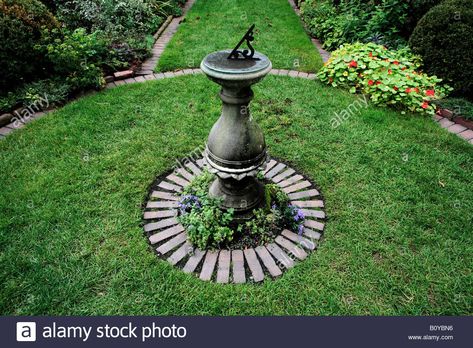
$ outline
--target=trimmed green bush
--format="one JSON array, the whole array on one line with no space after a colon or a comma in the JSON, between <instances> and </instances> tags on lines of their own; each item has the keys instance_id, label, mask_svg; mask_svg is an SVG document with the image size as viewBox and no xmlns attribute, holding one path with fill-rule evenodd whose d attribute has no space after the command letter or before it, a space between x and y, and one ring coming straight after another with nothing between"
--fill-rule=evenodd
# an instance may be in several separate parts
<instances>
[{"instance_id":1,"label":"trimmed green bush","mask_svg":"<svg viewBox=\"0 0 473 348\"><path fill-rule=\"evenodd\" d=\"M40 31L41 27L54 28L59 25L55 18L42 3L36 0L0 0L0 31L2 34L2 47L0 51L0 63L3 69L0 78L0 95L4 95L6 91L45 74L43 71L45 62L39 53L33 49L40 37L41 33Z\"/></svg>"},{"instance_id":2,"label":"trimmed green bush","mask_svg":"<svg viewBox=\"0 0 473 348\"><path fill-rule=\"evenodd\" d=\"M473 9L471 0L448 0L432 8L419 22L410 39L409 44L412 49L423 57L425 71L443 78L454 88L454 95L463 96L473 101Z\"/></svg>"}]
</instances>

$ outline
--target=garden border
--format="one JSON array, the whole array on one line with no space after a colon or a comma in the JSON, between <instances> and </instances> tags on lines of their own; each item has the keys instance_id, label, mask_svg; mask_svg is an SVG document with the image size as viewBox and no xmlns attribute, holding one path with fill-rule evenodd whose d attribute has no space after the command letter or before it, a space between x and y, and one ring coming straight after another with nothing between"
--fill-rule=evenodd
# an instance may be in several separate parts
<instances>
[{"instance_id":1,"label":"garden border","mask_svg":"<svg viewBox=\"0 0 473 348\"><path fill-rule=\"evenodd\" d=\"M263 173L266 179L279 186L288 196L292 204L300 208L305 215L304 230L301 235L285 229L270 243L256 247L241 249L202 250L195 248L187 238L186 230L178 221L178 194L207 166L203 157L196 159L187 158L175 169L159 175L153 183L144 208L143 223L144 232L150 244L158 256L184 272L196 274L201 280L222 283L258 283L269 278L277 278L300 261L305 260L310 253L315 251L322 235L325 225L322 221L326 220L323 198L316 185L308 178L282 161L274 159L269 160Z\"/></svg>"}]
</instances>

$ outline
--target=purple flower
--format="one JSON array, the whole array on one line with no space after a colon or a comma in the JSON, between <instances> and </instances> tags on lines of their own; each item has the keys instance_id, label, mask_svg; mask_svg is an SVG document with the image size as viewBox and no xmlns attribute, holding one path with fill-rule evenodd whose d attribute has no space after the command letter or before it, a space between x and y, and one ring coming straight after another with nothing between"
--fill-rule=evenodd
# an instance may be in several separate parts
<instances>
[{"instance_id":1,"label":"purple flower","mask_svg":"<svg viewBox=\"0 0 473 348\"><path fill-rule=\"evenodd\" d=\"M182 197L178 203L178 207L182 215L183 214L189 212L192 208L196 207L197 208L201 208L201 205L197 196L193 195L186 195Z\"/></svg>"},{"instance_id":2,"label":"purple flower","mask_svg":"<svg viewBox=\"0 0 473 348\"><path fill-rule=\"evenodd\" d=\"M293 217L295 222L299 222L304 220L305 218L305 216L302 210L296 207L292 206Z\"/></svg>"},{"instance_id":3,"label":"purple flower","mask_svg":"<svg viewBox=\"0 0 473 348\"><path fill-rule=\"evenodd\" d=\"M303 234L304 228L303 224L300 224L298 227L298 235L301 236Z\"/></svg>"}]
</instances>

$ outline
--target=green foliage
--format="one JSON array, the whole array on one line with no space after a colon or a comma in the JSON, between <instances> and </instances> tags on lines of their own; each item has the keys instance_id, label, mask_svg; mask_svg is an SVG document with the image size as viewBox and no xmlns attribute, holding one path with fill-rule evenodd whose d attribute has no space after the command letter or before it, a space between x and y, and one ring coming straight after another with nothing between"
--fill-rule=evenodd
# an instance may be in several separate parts
<instances>
[{"instance_id":1,"label":"green foliage","mask_svg":"<svg viewBox=\"0 0 473 348\"><path fill-rule=\"evenodd\" d=\"M373 43L364 44L360 43L342 45L339 50L335 51L318 76L324 82L336 87L338 86L349 89L352 94L360 92L369 95L372 102L377 105L385 105L414 112L426 112L433 115L435 108L431 101L445 97L452 88L440 85L441 79L419 72L420 60L406 49L395 51Z\"/></svg>"},{"instance_id":2,"label":"green foliage","mask_svg":"<svg viewBox=\"0 0 473 348\"><path fill-rule=\"evenodd\" d=\"M36 0L0 0L0 31L2 34L2 47L0 51L0 63L2 67L2 73L0 77L0 95L5 95L7 90L11 90L25 82L44 75L44 58L33 49L40 37L40 28L43 26L50 28L58 27L58 23L54 17L42 3Z\"/></svg>"},{"instance_id":3,"label":"green foliage","mask_svg":"<svg viewBox=\"0 0 473 348\"><path fill-rule=\"evenodd\" d=\"M188 186L183 189L182 194L185 195L195 195L199 197L203 197L203 196L207 195L210 184L215 180L215 176L207 170L204 170L201 174L195 177Z\"/></svg>"},{"instance_id":4,"label":"green foliage","mask_svg":"<svg viewBox=\"0 0 473 348\"><path fill-rule=\"evenodd\" d=\"M36 49L42 52L52 64L52 68L55 74L65 77L66 81L70 84L73 90L81 90L91 88L101 88L105 83L101 67L102 67L110 54L105 41L98 36L97 33L87 34L85 29L81 28L73 31L66 29L61 30L55 29L50 30L44 29L42 37L42 45L37 45Z\"/></svg>"},{"instance_id":5,"label":"green foliage","mask_svg":"<svg viewBox=\"0 0 473 348\"><path fill-rule=\"evenodd\" d=\"M301 8L302 17L312 34L323 41L325 47L331 50L337 49L340 45L359 41L364 42L373 42L386 45L392 47L401 47L405 45L405 40L401 35L401 31L406 21L408 10L408 3L403 0L382 0L375 2L371 1L349 0L340 0L338 5L334 5L331 1L309 0L304 2Z\"/></svg>"},{"instance_id":6,"label":"green foliage","mask_svg":"<svg viewBox=\"0 0 473 348\"><path fill-rule=\"evenodd\" d=\"M412 49L423 57L425 71L439 76L449 82L454 87L454 94L473 100L473 58L472 54L473 46L473 9L471 0L447 0L432 8L419 22L410 39L409 44Z\"/></svg>"}]
</instances>

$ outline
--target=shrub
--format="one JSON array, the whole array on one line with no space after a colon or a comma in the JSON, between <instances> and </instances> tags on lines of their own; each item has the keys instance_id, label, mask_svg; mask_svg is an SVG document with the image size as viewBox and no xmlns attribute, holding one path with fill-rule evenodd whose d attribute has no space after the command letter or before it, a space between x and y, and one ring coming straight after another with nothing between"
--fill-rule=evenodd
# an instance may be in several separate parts
<instances>
[{"instance_id":1,"label":"shrub","mask_svg":"<svg viewBox=\"0 0 473 348\"><path fill-rule=\"evenodd\" d=\"M36 0L0 0L0 31L2 34L2 48L0 51L0 62L3 68L0 80L0 95L4 95L6 91L20 85L25 82L44 75L44 60L40 54L33 49L40 37L40 29L43 25L48 28L54 28L58 26L58 23L54 17L42 3Z\"/></svg>"},{"instance_id":2,"label":"shrub","mask_svg":"<svg viewBox=\"0 0 473 348\"><path fill-rule=\"evenodd\" d=\"M434 76L429 76L419 71L420 58L413 55L407 49L395 51L373 43L364 44L356 43L343 46L332 54L331 58L321 70L318 75L321 80L335 87L339 86L349 89L351 93L361 92L369 95L372 102L377 105L386 105L400 109L415 112L426 112L432 115L435 111L435 106L430 102L436 99L442 98L450 91L450 87L440 85L441 80Z\"/></svg>"},{"instance_id":3,"label":"shrub","mask_svg":"<svg viewBox=\"0 0 473 348\"><path fill-rule=\"evenodd\" d=\"M454 94L473 100L473 9L471 0L448 0L434 7L420 20L411 37L409 43L410 47L423 58L425 71L431 74L436 74L449 82L454 87Z\"/></svg>"},{"instance_id":4,"label":"shrub","mask_svg":"<svg viewBox=\"0 0 473 348\"><path fill-rule=\"evenodd\" d=\"M331 50L338 48L341 44L359 41L366 42L374 42L388 45L392 47L401 47L405 45L405 40L400 33L406 21L408 4L403 0L381 0L377 2L358 0L347 0L339 1L334 4L331 1L309 0L302 4L301 10L303 18L312 34L323 41L325 47Z\"/></svg>"},{"instance_id":5,"label":"shrub","mask_svg":"<svg viewBox=\"0 0 473 348\"><path fill-rule=\"evenodd\" d=\"M83 28L70 31L66 29L60 30L56 29L50 30L44 29L42 37L42 45L37 45L36 49L42 51L52 64L53 71L59 76L63 76L70 85L73 90L81 90L91 88L100 88L105 84L101 67L109 60L110 52L105 41L98 36L97 33L87 34Z\"/></svg>"}]
</instances>

